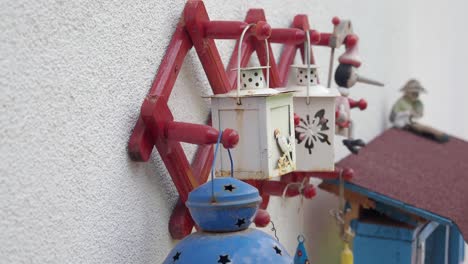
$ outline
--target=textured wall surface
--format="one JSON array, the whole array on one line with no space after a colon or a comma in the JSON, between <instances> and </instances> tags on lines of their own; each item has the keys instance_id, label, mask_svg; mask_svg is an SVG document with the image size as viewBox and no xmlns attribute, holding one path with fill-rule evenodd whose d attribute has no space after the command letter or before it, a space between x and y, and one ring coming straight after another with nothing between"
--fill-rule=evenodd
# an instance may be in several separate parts
<instances>
[{"instance_id":1,"label":"textured wall surface","mask_svg":"<svg viewBox=\"0 0 468 264\"><path fill-rule=\"evenodd\" d=\"M2 0L0 4L0 109L0 263L160 263L174 244L167 231L167 223L177 197L175 189L157 153L152 156L151 163L137 163L130 161L126 152L127 141L138 115L141 103L152 81L183 8L184 1L63 1ZM321 31L330 31L332 15L352 19L355 30L361 38L360 47L364 62L359 72L387 83L386 89L360 85L353 89L353 97L369 99L369 109L364 112L355 111L356 135L366 140L372 139L387 126L387 113L401 86L410 76L419 77L430 91L424 98L427 104L427 123L468 139L468 126L466 120L467 109L463 101L468 95L462 84L467 52L463 49L468 40L463 27L463 1L435 2L429 5L427 1L385 1L359 0L307 1L259 0L247 1L209 0L206 4L211 19L242 20L250 7L264 7L271 26L287 27L296 13L308 13L312 24ZM293 253L297 234L301 232L308 234L311 259L317 264L335 260L340 249L331 247L329 242L336 239L334 225L328 215L329 208L336 205L336 200L328 194L321 193L314 201L272 199L270 210L281 241ZM209 105L201 96L211 91L195 52L189 52L171 98L171 106L178 120L203 123L207 115ZM329 50L317 48L316 55L321 68L321 79L325 81ZM223 60L227 62L233 47L233 41L218 41ZM347 155L347 151L337 143L337 159ZM303 213L306 217L305 228L300 228ZM193 154L194 147L186 144L187 151Z\"/></svg>"}]
</instances>

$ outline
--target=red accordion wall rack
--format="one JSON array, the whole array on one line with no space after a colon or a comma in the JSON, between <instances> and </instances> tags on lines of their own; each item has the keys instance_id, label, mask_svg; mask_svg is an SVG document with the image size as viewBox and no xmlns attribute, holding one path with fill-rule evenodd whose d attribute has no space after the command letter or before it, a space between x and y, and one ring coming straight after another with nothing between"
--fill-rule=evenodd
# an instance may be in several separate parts
<instances>
[{"instance_id":1,"label":"red accordion wall rack","mask_svg":"<svg viewBox=\"0 0 468 264\"><path fill-rule=\"evenodd\" d=\"M263 9L249 9L244 21L210 21L202 0L192 0L187 3L149 92L143 102L139 118L131 135L128 146L129 155L135 161L148 161L155 145L179 193L179 200L172 214L169 224L170 235L175 239L181 239L191 233L194 223L185 205L189 192L207 180L213 159L213 145L217 139L219 131L209 125L195 124L175 121L167 103L187 53L194 46L214 94L221 94L236 88L236 71L226 71L213 39L238 39L245 27L250 24L255 24L248 32L249 37L240 44L238 40L235 46L242 45L241 66L245 66L255 51L261 64L266 65L268 55L270 59L270 87L286 87L288 72L298 49L304 54L305 31L309 31L312 45L335 47L330 45L334 33L321 33L311 29L306 15L296 15L290 28L271 28L266 19ZM301 183L304 179L312 176L323 178L337 178L339 173L337 169L331 172L295 172L283 175L279 181L257 180L248 180L247 182L258 188L263 199L260 211L255 220L256 225L264 227L269 224L270 218L266 210L270 195L282 196L286 188L285 197L303 195L307 198L312 198L315 194L314 186L307 183L301 187L289 184L294 182ZM225 148L231 148L237 144L239 137L235 131L226 128L221 141ZM270 43L280 43L284 45L278 65L275 61L271 47L267 55L264 41L267 37ZM192 163L189 162L182 147L181 142L199 145ZM358 37L352 33L339 40L348 48L357 44ZM237 48L235 48L227 69L235 68L237 64ZM344 169L344 179L352 178L352 170ZM334 18L332 23L337 25L340 19Z\"/></svg>"}]
</instances>

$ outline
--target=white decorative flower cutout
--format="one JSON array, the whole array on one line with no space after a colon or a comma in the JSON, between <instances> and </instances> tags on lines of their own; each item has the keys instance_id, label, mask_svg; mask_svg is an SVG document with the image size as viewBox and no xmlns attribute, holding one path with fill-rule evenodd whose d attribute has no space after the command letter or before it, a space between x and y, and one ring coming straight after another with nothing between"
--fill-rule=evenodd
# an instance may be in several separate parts
<instances>
[{"instance_id":1,"label":"white decorative flower cutout","mask_svg":"<svg viewBox=\"0 0 468 264\"><path fill-rule=\"evenodd\" d=\"M298 145L304 142L304 147L309 150L309 154L312 154L312 150L317 142L324 143L331 145L329 138L327 134L323 132L330 129L327 124L329 120L325 118L325 110L321 109L314 115L312 121L309 114L306 115L305 119L301 117L299 125L295 129L295 134Z\"/></svg>"}]
</instances>

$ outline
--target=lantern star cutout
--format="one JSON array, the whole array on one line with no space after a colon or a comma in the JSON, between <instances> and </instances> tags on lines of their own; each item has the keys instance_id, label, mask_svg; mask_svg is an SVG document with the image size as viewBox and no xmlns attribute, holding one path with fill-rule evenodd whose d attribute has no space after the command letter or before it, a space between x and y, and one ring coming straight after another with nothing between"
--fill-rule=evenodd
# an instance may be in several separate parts
<instances>
[{"instance_id":1,"label":"lantern star cutout","mask_svg":"<svg viewBox=\"0 0 468 264\"><path fill-rule=\"evenodd\" d=\"M277 246L273 247L274 251L275 249L276 254L281 255L282 255L282 253L281 249Z\"/></svg>"},{"instance_id":2,"label":"lantern star cutout","mask_svg":"<svg viewBox=\"0 0 468 264\"><path fill-rule=\"evenodd\" d=\"M220 255L219 258L220 259L216 262L223 264L229 263L231 262L228 255Z\"/></svg>"},{"instance_id":3,"label":"lantern star cutout","mask_svg":"<svg viewBox=\"0 0 468 264\"><path fill-rule=\"evenodd\" d=\"M237 188L231 184L229 185L225 185L224 188L225 191L230 191L231 192L235 189Z\"/></svg>"},{"instance_id":4,"label":"lantern star cutout","mask_svg":"<svg viewBox=\"0 0 468 264\"><path fill-rule=\"evenodd\" d=\"M238 225L236 226L240 227L245 224L245 218L241 218L243 219L238 219L236 224L234 225Z\"/></svg>"},{"instance_id":5,"label":"lantern star cutout","mask_svg":"<svg viewBox=\"0 0 468 264\"><path fill-rule=\"evenodd\" d=\"M178 252L173 256L173 260L174 262L178 260L179 260L181 253L182 252Z\"/></svg>"}]
</instances>

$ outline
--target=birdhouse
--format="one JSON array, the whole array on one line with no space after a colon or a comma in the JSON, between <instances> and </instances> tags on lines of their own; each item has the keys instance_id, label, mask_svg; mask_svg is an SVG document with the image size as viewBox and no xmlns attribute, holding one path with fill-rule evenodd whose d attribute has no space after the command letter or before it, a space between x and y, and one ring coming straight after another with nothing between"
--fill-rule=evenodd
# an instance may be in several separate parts
<instances>
[{"instance_id":1,"label":"birdhouse","mask_svg":"<svg viewBox=\"0 0 468 264\"><path fill-rule=\"evenodd\" d=\"M266 179L279 176L295 170L295 156L293 102L292 93L284 89L269 89L269 66L260 67L242 68L238 64L237 88L226 94L212 95L211 102L212 123L215 128L229 127L237 131L240 138L237 147L232 150L233 159L237 162L234 168L234 177L241 179ZM230 176L230 164L229 157L222 153L216 163L216 176ZM266 79L263 73L264 69L266 73ZM242 52L239 50L239 57ZM242 43L242 34L240 42Z\"/></svg>"},{"instance_id":2,"label":"birdhouse","mask_svg":"<svg viewBox=\"0 0 468 264\"><path fill-rule=\"evenodd\" d=\"M295 86L288 87L294 91L294 109L295 113L299 118L299 123L295 128L296 150L296 162L297 170L302 171L327 171L334 170L334 149L335 119L335 99L339 96L339 92L334 88L327 88L319 84L317 70L317 66L313 65L295 65L296 71L292 71L294 75L295 82Z\"/></svg>"}]
</instances>

